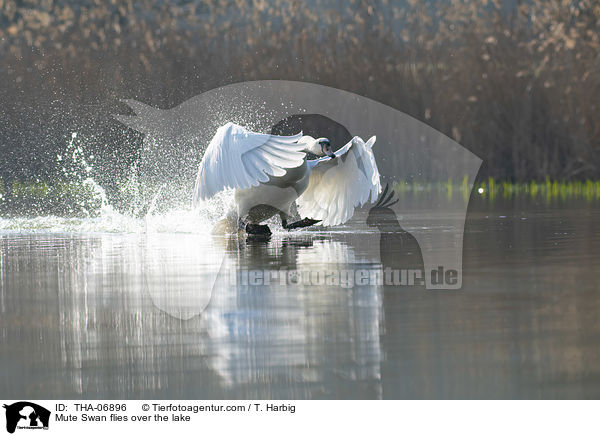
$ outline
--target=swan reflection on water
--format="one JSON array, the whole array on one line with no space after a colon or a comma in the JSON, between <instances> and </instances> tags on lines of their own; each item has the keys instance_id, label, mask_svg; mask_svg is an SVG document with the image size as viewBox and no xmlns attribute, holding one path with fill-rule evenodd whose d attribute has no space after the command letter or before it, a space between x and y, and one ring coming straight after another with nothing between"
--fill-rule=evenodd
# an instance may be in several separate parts
<instances>
[{"instance_id":1,"label":"swan reflection on water","mask_svg":"<svg viewBox=\"0 0 600 436\"><path fill-rule=\"evenodd\" d=\"M105 234L94 237L22 235L2 249L6 257L2 273L11 275L11 285L22 289L21 299L13 303L31 306L33 321L26 326L9 317L0 322L2 331L21 329L34 332L43 325L43 364L60 378L28 377L25 393L39 395L80 395L88 397L156 395L159 389L195 397L223 397L240 395L240 389L258 395L268 388L270 397L283 396L295 389L301 398L334 396L339 389L335 380L358 382L365 397L380 397L379 386L381 291L376 285L350 288L297 285L231 286L229 269L304 269L324 265L328 268L352 267L358 256L345 238L314 237L307 235L275 235L269 243L240 242L233 250L231 240L206 235L168 234L137 235ZM208 291L197 284L214 281L214 287ZM22 368L6 366L8 373L19 374ZM21 274L24 259L31 259L26 273ZM27 335L22 331L13 341L27 341ZM14 355L9 362L27 361ZM223 250L226 254L221 262L215 260ZM43 277L43 283L32 283L35 277Z\"/></svg>"}]
</instances>

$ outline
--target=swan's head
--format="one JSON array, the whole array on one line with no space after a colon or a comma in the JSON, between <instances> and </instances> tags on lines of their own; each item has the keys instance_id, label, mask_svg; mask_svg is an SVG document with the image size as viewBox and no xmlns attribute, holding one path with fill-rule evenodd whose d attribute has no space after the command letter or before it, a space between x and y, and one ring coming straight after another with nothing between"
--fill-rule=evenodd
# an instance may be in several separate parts
<instances>
[{"instance_id":1,"label":"swan's head","mask_svg":"<svg viewBox=\"0 0 600 436\"><path fill-rule=\"evenodd\" d=\"M307 151L315 155L320 157L324 156L328 156L332 158L336 157L332 149L329 139L322 137L323 138L318 138L308 143L306 150Z\"/></svg>"}]
</instances>

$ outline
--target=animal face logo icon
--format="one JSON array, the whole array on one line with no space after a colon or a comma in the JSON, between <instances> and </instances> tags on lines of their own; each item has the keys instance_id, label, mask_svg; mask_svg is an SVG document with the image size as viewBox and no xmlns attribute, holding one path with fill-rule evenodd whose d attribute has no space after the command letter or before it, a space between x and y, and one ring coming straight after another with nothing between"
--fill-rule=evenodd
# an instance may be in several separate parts
<instances>
[{"instance_id":1,"label":"animal face logo icon","mask_svg":"<svg viewBox=\"0 0 600 436\"><path fill-rule=\"evenodd\" d=\"M6 409L6 428L9 433L14 433L17 427L27 429L48 429L51 412L43 407L31 402L26 402L25 401L2 406Z\"/></svg>"}]
</instances>

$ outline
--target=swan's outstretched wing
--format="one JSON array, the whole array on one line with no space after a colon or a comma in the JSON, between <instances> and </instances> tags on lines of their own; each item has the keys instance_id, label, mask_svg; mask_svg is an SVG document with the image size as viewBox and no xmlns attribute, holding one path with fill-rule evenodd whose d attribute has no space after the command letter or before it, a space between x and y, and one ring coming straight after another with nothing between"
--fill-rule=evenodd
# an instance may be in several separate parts
<instances>
[{"instance_id":1,"label":"swan's outstretched wing","mask_svg":"<svg viewBox=\"0 0 600 436\"><path fill-rule=\"evenodd\" d=\"M326 157L308 162L311 169L308 188L297 200L300 216L322 220L321 225L337 225L345 222L352 217L355 207L364 205L369 200L374 203L381 191L380 176L372 150L376 137L372 136L366 144L360 137L355 137L347 144L335 153L336 159Z\"/></svg>"},{"instance_id":2,"label":"swan's outstretched wing","mask_svg":"<svg viewBox=\"0 0 600 436\"><path fill-rule=\"evenodd\" d=\"M305 156L305 144L298 142L302 135L301 133L293 136L279 136L252 132L240 126L230 122L218 128L207 148L200 165L195 184L194 197L194 204L201 200L207 199L219 192L228 188L240 189L258 186L260 182L267 182L270 176L282 176L286 174L286 169L298 167L303 163Z\"/></svg>"}]
</instances>

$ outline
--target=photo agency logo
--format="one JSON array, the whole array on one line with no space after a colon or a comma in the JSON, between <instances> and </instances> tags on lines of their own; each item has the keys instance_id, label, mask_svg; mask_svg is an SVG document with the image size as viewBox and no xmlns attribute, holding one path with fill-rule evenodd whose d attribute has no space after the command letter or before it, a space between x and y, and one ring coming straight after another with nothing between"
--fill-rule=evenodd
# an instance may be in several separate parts
<instances>
[{"instance_id":1,"label":"photo agency logo","mask_svg":"<svg viewBox=\"0 0 600 436\"><path fill-rule=\"evenodd\" d=\"M169 276L183 276L193 270L203 274L193 285L164 282L165 264L157 259L156 269L148 268L146 284L155 305L175 316L187 319L202 312L219 286L322 285L348 287L366 285L421 286L425 289L460 289L462 285L462 253L464 226L470 193L482 160L445 135L400 111L353 93L310 83L286 81L260 81L239 83L215 89L192 98L171 109L159 109L135 100L123 100L134 113L114 117L144 135L140 172L144 200L155 208L157 201L167 203L181 197L190 200L199 211L211 210L220 203L224 217L213 226L212 234L239 235L235 243L207 234L201 255L180 264ZM240 251L240 233L260 252L271 237L274 227L293 232L306 228L313 232L313 259L299 266L299 257L308 255L306 250L297 252L293 264L287 264L285 273L253 261L252 250ZM425 187L460 180L462 195L433 195ZM405 185L421 195L404 195ZM331 238L327 253L322 238ZM343 244L343 253L334 253Z\"/></svg>"},{"instance_id":2,"label":"photo agency logo","mask_svg":"<svg viewBox=\"0 0 600 436\"><path fill-rule=\"evenodd\" d=\"M39 430L41 429L48 430L51 412L45 408L37 404L30 402L23 401L21 402L17 402L10 405L2 405L5 409L6 423L6 429L8 433L14 433L16 429L23 430Z\"/></svg>"}]
</instances>

